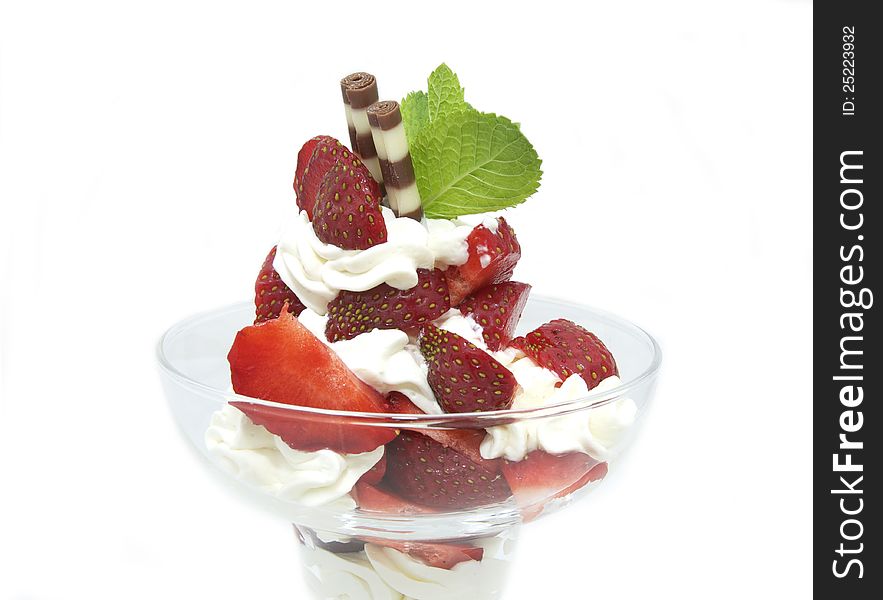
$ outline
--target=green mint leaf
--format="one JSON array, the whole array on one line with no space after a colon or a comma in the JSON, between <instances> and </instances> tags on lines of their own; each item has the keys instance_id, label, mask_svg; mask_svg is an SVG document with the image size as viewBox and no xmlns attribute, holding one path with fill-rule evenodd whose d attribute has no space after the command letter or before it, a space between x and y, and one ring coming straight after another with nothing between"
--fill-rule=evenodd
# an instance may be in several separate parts
<instances>
[{"instance_id":1,"label":"green mint leaf","mask_svg":"<svg viewBox=\"0 0 883 600\"><path fill-rule=\"evenodd\" d=\"M416 139L420 132L429 122L428 98L426 93L422 91L410 92L407 97L402 100L400 107L403 122L407 139L411 142Z\"/></svg>"},{"instance_id":2,"label":"green mint leaf","mask_svg":"<svg viewBox=\"0 0 883 600\"><path fill-rule=\"evenodd\" d=\"M431 122L452 113L458 112L463 109L465 104L464 91L456 74L443 62L428 78L428 90L429 118Z\"/></svg>"},{"instance_id":3,"label":"green mint leaf","mask_svg":"<svg viewBox=\"0 0 883 600\"><path fill-rule=\"evenodd\" d=\"M542 173L540 168L541 162L532 146L516 124L505 117L464 109L429 123L409 146L425 215L432 218L454 218L458 216L499 210L518 205L537 190Z\"/></svg>"}]
</instances>

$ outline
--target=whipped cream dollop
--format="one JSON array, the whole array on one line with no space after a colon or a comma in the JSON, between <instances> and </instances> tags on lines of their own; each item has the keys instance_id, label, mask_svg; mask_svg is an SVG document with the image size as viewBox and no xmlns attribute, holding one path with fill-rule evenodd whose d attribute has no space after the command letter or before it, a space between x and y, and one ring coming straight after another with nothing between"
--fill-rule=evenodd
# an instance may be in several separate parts
<instances>
[{"instance_id":1,"label":"whipped cream dollop","mask_svg":"<svg viewBox=\"0 0 883 600\"><path fill-rule=\"evenodd\" d=\"M301 551L308 584L318 598L328 598L354 600L402 600L402 594L391 587L382 579L374 569L364 552L340 554L336 554L318 547L310 548L301 546Z\"/></svg>"},{"instance_id":2,"label":"whipped cream dollop","mask_svg":"<svg viewBox=\"0 0 883 600\"><path fill-rule=\"evenodd\" d=\"M489 428L481 446L482 456L489 459L503 457L512 461L521 461L529 452L540 449L555 455L581 451L600 461L608 460L611 448L618 443L635 420L638 408L630 398L620 398L601 406L558 417L528 420ZM502 365L511 371L519 384L512 402L512 409L538 408L581 399L589 393L587 383L575 373L562 383L557 374L540 366L515 347L489 353ZM455 308L435 321L439 327L458 335L487 351L481 328L471 317L464 316ZM603 392L621 385L621 380L614 375L600 382L594 389Z\"/></svg>"},{"instance_id":3,"label":"whipped cream dollop","mask_svg":"<svg viewBox=\"0 0 883 600\"><path fill-rule=\"evenodd\" d=\"M482 560L461 562L450 569L432 567L397 550L373 544L366 544L364 552L375 571L385 583L407 598L418 600L449 600L455 598L486 600L499 597L505 581L511 553L503 549L510 547L507 539L488 538L477 542L485 550Z\"/></svg>"},{"instance_id":4,"label":"whipped cream dollop","mask_svg":"<svg viewBox=\"0 0 883 600\"><path fill-rule=\"evenodd\" d=\"M396 329L383 330L377 329L359 335L352 339L329 343L325 335L326 317L306 309L299 317L299 321L321 340L329 346L356 376L383 394L398 391L406 395L415 405L428 414L439 414L443 412L437 402L427 380L427 368L418 348L404 331Z\"/></svg>"},{"instance_id":5,"label":"whipped cream dollop","mask_svg":"<svg viewBox=\"0 0 883 600\"><path fill-rule=\"evenodd\" d=\"M349 494L358 479L382 459L384 450L382 446L370 452L359 454L342 454L329 449L307 452L292 449L278 436L255 424L243 413L231 405L226 405L213 414L210 425L205 434L205 443L210 454L222 468L245 483L252 485L275 497L309 506L333 504L336 509L345 510L355 508L356 504Z\"/></svg>"},{"instance_id":6,"label":"whipped cream dollop","mask_svg":"<svg viewBox=\"0 0 883 600\"><path fill-rule=\"evenodd\" d=\"M634 422L638 408L630 398L622 397L600 406L563 415L540 419L529 419L489 428L480 448L483 457L489 459L502 457L512 461L520 461L533 450L543 450L552 454L582 452L600 461L609 460L611 452ZM513 401L512 409L537 408L580 399L590 393L585 381L576 374L569 376L559 387L555 386L560 380L555 374L539 366L528 357L522 356L506 364L505 354L497 353L497 359L513 372L520 385ZM622 383L618 376L609 376L602 381L592 390L601 392L613 389Z\"/></svg>"},{"instance_id":7,"label":"whipped cream dollop","mask_svg":"<svg viewBox=\"0 0 883 600\"><path fill-rule=\"evenodd\" d=\"M364 291L384 283L398 289L408 289L417 284L417 270L421 268L443 267L464 264L468 257L467 238L472 229L472 225L456 221L427 219L423 222L404 217L397 217L389 208L381 207L387 230L387 241L364 250L346 250L319 240L305 211L301 211L287 219L278 245L273 265L281 278L311 310L321 315L326 313L328 304L341 290Z\"/></svg>"}]
</instances>

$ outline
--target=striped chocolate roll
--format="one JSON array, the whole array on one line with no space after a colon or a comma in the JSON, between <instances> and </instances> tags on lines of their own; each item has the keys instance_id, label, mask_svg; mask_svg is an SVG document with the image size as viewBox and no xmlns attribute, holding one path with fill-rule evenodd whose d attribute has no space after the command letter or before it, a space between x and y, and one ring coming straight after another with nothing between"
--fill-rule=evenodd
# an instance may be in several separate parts
<instances>
[{"instance_id":1,"label":"striped chocolate roll","mask_svg":"<svg viewBox=\"0 0 883 600\"><path fill-rule=\"evenodd\" d=\"M396 101L379 101L368 107L367 114L373 136L390 205L397 215L417 219L422 219L422 208L399 105Z\"/></svg>"},{"instance_id":2,"label":"striped chocolate roll","mask_svg":"<svg viewBox=\"0 0 883 600\"><path fill-rule=\"evenodd\" d=\"M368 168L375 180L382 183L382 174L380 169L374 142L366 113L367 107L378 100L378 90L375 77L369 73L357 72L349 75L340 81L352 149L362 160Z\"/></svg>"}]
</instances>

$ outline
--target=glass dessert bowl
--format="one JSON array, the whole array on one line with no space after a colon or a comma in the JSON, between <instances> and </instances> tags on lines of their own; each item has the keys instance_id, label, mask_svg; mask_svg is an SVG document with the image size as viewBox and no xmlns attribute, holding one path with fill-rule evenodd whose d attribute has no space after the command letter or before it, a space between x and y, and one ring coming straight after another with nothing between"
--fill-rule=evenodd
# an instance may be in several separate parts
<instances>
[{"instance_id":1,"label":"glass dessert bowl","mask_svg":"<svg viewBox=\"0 0 883 600\"><path fill-rule=\"evenodd\" d=\"M340 81L351 147L326 134L307 139L297 154L292 201L276 216L281 232L254 278L254 303L213 311L179 323L166 333L157 348L163 383L175 417L189 441L230 486L294 525L309 585L320 599L483 599L500 597L521 525L562 507L601 482L635 431L649 401L661 357L655 341L639 328L615 316L570 303L530 296L531 284L512 279L523 250L515 231L503 215L537 191L542 175L540 157L517 124L495 113L481 112L467 102L457 76L443 64L428 78L428 92L413 92L401 101L380 100L374 76L355 72ZM550 222L571 216L550 213ZM590 273L592 256L581 265Z\"/></svg>"},{"instance_id":2,"label":"glass dessert bowl","mask_svg":"<svg viewBox=\"0 0 883 600\"><path fill-rule=\"evenodd\" d=\"M316 598L500 598L521 525L563 507L598 486L637 431L652 395L662 355L654 339L640 328L612 314L563 301L531 295L517 328L523 334L554 318L566 318L596 334L615 357L620 375L578 397L537 407L482 412L430 414L340 411L270 402L232 392L228 351L235 334L254 320L254 305L243 304L203 313L174 325L161 337L157 350L162 382L170 407L185 437L223 480L253 503L294 524L307 580ZM327 435L345 440L375 436L383 444L375 451L345 454L296 450L255 422L270 415L275 430L320 425ZM443 482L429 505L404 499L406 492ZM474 457L469 464L475 477L457 471L457 457ZM438 455L443 448L457 448L452 454Z\"/></svg>"}]
</instances>

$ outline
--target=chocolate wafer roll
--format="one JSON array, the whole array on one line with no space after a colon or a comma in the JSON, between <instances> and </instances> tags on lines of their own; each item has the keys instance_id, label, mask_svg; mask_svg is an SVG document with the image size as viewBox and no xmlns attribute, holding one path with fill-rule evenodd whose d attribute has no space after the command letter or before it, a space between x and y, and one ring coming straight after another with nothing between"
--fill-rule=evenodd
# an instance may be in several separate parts
<instances>
[{"instance_id":1,"label":"chocolate wafer roll","mask_svg":"<svg viewBox=\"0 0 883 600\"><path fill-rule=\"evenodd\" d=\"M378 91L375 77L369 73L357 72L349 75L340 81L342 95L345 107L350 139L353 151L359 156L368 168L375 180L382 183L382 175L369 122L367 118L366 108L378 100Z\"/></svg>"},{"instance_id":2,"label":"chocolate wafer roll","mask_svg":"<svg viewBox=\"0 0 883 600\"><path fill-rule=\"evenodd\" d=\"M422 219L422 207L399 105L396 101L379 101L368 107L367 114L373 136L390 205L397 215L417 219Z\"/></svg>"}]
</instances>

